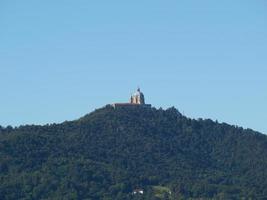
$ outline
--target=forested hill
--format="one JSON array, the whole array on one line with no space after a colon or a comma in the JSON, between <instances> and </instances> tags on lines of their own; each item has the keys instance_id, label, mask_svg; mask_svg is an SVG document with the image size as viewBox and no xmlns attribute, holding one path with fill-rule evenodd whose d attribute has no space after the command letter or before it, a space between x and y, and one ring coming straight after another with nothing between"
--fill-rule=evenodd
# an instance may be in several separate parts
<instances>
[{"instance_id":1,"label":"forested hill","mask_svg":"<svg viewBox=\"0 0 267 200\"><path fill-rule=\"evenodd\" d=\"M114 108L107 106L77 120L63 123L43 126L22 126L18 128L0 128L0 199L87 199L97 200L132 199L240 199L267 199L267 137L257 132L208 120L193 120L181 115L174 107L166 110L140 107L130 108ZM137 194L132 193L138 188ZM139 192L143 190L143 195Z\"/></svg>"}]
</instances>

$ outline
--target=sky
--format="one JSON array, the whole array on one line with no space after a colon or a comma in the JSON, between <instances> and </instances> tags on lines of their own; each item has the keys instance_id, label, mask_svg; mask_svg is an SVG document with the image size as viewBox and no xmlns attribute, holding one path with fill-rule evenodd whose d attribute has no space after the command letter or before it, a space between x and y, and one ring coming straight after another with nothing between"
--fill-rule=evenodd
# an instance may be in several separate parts
<instances>
[{"instance_id":1,"label":"sky","mask_svg":"<svg viewBox=\"0 0 267 200\"><path fill-rule=\"evenodd\" d=\"M68 120L76 119L107 104L115 102L126 102L139 85L144 94L147 102L158 108L176 107L180 112L191 118L207 118L256 130L267 135L267 0L226 0L222 1L206 0L166 0L137 0L133 1L113 0L88 1L84 0L47 0L43 1L33 0L0 0L0 126L13 125L58 123Z\"/></svg>"}]
</instances>

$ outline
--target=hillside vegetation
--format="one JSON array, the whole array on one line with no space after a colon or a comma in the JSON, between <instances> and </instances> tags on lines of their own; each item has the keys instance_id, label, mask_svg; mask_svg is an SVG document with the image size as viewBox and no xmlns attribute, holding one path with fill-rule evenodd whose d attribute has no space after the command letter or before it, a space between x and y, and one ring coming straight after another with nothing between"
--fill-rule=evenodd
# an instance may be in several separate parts
<instances>
[{"instance_id":1,"label":"hillside vegetation","mask_svg":"<svg viewBox=\"0 0 267 200\"><path fill-rule=\"evenodd\" d=\"M202 119L196 120L188 118L182 115L173 107L166 110L151 108L120 108L114 109L110 105L91 113L77 120L63 123L43 126L23 126L16 128L9 127L5 128L0 127L0 199L68 199L117 200L124 199L209 199L267 199L267 137L260 133L238 127ZM132 194L135 189L143 190L144 194Z\"/></svg>"}]
</instances>

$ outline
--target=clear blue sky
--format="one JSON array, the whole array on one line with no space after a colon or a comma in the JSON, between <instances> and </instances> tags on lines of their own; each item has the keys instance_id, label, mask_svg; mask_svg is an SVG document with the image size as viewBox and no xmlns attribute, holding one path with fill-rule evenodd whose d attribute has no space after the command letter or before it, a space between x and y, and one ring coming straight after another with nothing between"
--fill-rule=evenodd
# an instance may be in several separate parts
<instances>
[{"instance_id":1,"label":"clear blue sky","mask_svg":"<svg viewBox=\"0 0 267 200\"><path fill-rule=\"evenodd\" d=\"M207 118L254 129L267 134L267 0L225 0L221 1L207 0L166 0L137 0L133 1L103 0L94 1L78 0L47 0L43 1L31 0L0 0L0 125L43 124L75 119L108 103L128 101L130 95L139 85L145 94L147 102L162 108L174 106L191 118Z\"/></svg>"}]
</instances>

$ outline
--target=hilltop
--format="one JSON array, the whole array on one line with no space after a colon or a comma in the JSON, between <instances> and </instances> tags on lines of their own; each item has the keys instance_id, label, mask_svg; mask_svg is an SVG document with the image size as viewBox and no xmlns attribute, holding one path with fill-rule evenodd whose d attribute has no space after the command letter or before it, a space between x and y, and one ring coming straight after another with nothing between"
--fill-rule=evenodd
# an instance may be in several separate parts
<instances>
[{"instance_id":1,"label":"hilltop","mask_svg":"<svg viewBox=\"0 0 267 200\"><path fill-rule=\"evenodd\" d=\"M106 199L243 199L267 199L267 136L252 130L213 121L209 119L191 119L182 115L176 108L170 108L166 110L139 106L133 107L119 107L115 109L111 106L107 106L91 113L77 120L62 123L43 126L23 126L16 128L0 128L0 199ZM143 194L133 194L133 191L143 190Z\"/></svg>"}]
</instances>

